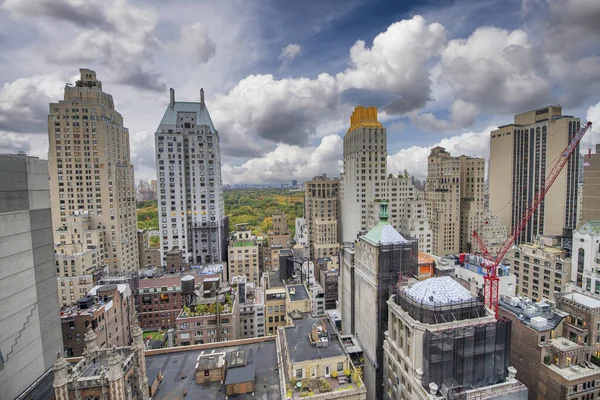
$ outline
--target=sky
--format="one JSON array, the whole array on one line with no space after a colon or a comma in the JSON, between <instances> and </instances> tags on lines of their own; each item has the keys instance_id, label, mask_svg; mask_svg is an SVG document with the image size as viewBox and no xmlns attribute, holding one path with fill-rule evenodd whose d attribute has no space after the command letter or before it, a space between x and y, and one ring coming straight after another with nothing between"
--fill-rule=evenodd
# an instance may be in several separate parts
<instances>
[{"instance_id":1,"label":"sky","mask_svg":"<svg viewBox=\"0 0 600 400\"><path fill-rule=\"evenodd\" d=\"M201 88L205 89L207 106L220 137L223 183L288 183L292 180L304 181L323 173L337 177L342 169L343 136L349 127L349 118L356 105L379 107L379 119L387 128L389 173L406 171L420 179L426 178L428 151L439 144L455 155L489 157L489 131L512 122L514 114L549 105L561 104L564 113L596 124L581 145L583 153L600 141L600 0L460 0L400 1L366 0L291 1L279 0L173 0L0 0L0 154L20 151L47 159L47 105L62 98L65 84L77 81L80 67L95 70L104 90L112 95L130 133L131 153L136 179L155 179L154 134L167 106L171 86L179 101L199 101Z\"/></svg>"}]
</instances>

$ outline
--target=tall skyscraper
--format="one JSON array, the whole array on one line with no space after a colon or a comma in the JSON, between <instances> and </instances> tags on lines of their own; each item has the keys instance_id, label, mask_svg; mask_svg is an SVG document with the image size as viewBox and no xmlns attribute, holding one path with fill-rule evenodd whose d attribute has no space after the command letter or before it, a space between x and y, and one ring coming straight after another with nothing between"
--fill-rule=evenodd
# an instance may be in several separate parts
<instances>
[{"instance_id":1,"label":"tall skyscraper","mask_svg":"<svg viewBox=\"0 0 600 400\"><path fill-rule=\"evenodd\" d=\"M484 200L485 160L481 158L473 158L465 156L453 157L443 148L438 146L432 149L428 161L428 174L425 193L429 223L433 236L432 249L433 253L440 256L462 252L470 251L473 246L472 239L472 232L481 228L485 217Z\"/></svg>"},{"instance_id":2,"label":"tall skyscraper","mask_svg":"<svg viewBox=\"0 0 600 400\"><path fill-rule=\"evenodd\" d=\"M156 161L161 251L163 262L166 262L166 253L175 247L183 251L185 261L199 264L225 261L227 257L228 218L224 215L224 207L219 138L204 101L204 90L200 89L200 102L176 102L174 89L170 89L170 102L155 134Z\"/></svg>"},{"instance_id":3,"label":"tall skyscraper","mask_svg":"<svg viewBox=\"0 0 600 400\"><path fill-rule=\"evenodd\" d=\"M137 237L134 170L130 160L129 130L123 126L123 117L115 110L112 96L102 91L102 82L97 80L95 71L80 68L81 77L74 86L66 84L64 94L64 99L50 104L48 122L50 190L52 206L52 218L54 229L59 229L66 224L68 216L80 211L87 211L92 214L106 232L104 244L104 263L110 273L138 270L139 264ZM86 239L82 236L81 243L86 244Z\"/></svg>"},{"instance_id":4,"label":"tall skyscraper","mask_svg":"<svg viewBox=\"0 0 600 400\"><path fill-rule=\"evenodd\" d=\"M5 399L14 399L46 371L51 367L56 357L56 351L63 349L55 272L47 161L21 155L0 155L0 261L0 398Z\"/></svg>"},{"instance_id":5,"label":"tall skyscraper","mask_svg":"<svg viewBox=\"0 0 600 400\"><path fill-rule=\"evenodd\" d=\"M314 177L312 180L305 183L305 215L309 239L310 257L313 259L329 257L337 260L340 248L339 241L339 178L329 178L325 175Z\"/></svg>"},{"instance_id":6,"label":"tall skyscraper","mask_svg":"<svg viewBox=\"0 0 600 400\"><path fill-rule=\"evenodd\" d=\"M549 106L515 115L514 123L500 127L491 133L490 144L490 172L489 176L490 208L492 215L497 216L509 231L513 230L538 191L542 188L547 175L561 153L580 128L580 119L563 115L561 106ZM518 243L532 242L539 235L563 235L565 230L576 229L578 204L577 198L579 167L579 146L569 158L568 162L529 221L518 239Z\"/></svg>"},{"instance_id":7,"label":"tall skyscraper","mask_svg":"<svg viewBox=\"0 0 600 400\"><path fill-rule=\"evenodd\" d=\"M357 106L350 119L350 127L344 137L343 162L343 172L341 180L341 193L340 191L342 214L342 242L354 242L359 233L365 233L368 229L368 219L367 210L369 203L383 195L386 179L387 136L385 127L377 120L377 108Z\"/></svg>"}]
</instances>

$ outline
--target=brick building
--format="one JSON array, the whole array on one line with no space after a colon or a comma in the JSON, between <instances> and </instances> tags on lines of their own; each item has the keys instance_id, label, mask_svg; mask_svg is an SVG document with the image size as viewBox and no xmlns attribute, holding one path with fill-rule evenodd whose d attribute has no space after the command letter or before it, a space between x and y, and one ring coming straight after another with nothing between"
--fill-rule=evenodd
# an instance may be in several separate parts
<instances>
[{"instance_id":1,"label":"brick building","mask_svg":"<svg viewBox=\"0 0 600 400\"><path fill-rule=\"evenodd\" d=\"M129 285L125 284L105 285L93 287L88 294L77 301L75 306L65 307L60 312L63 337L64 351L67 357L82 356L85 347L84 338L85 333L91 328L97 336L97 340L101 347L120 346L128 346L131 342L131 325L135 319L134 300Z\"/></svg>"}]
</instances>

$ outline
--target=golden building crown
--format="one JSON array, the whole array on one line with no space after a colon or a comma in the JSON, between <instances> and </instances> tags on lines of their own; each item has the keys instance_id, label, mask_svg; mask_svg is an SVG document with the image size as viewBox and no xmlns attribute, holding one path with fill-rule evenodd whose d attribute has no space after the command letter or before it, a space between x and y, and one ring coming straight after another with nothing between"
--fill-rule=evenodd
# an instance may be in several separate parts
<instances>
[{"instance_id":1,"label":"golden building crown","mask_svg":"<svg viewBox=\"0 0 600 400\"><path fill-rule=\"evenodd\" d=\"M348 130L348 132L361 127L383 127L381 123L377 120L377 107L369 107L357 106L354 110L350 118L350 127Z\"/></svg>"}]
</instances>

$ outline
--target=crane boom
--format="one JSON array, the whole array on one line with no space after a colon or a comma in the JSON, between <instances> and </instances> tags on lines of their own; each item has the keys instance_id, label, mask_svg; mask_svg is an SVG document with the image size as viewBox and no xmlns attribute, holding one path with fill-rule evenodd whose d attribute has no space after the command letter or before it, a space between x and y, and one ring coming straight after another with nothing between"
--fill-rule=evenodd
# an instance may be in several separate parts
<instances>
[{"instance_id":1,"label":"crane boom","mask_svg":"<svg viewBox=\"0 0 600 400\"><path fill-rule=\"evenodd\" d=\"M482 256L488 258L490 254L484 242L476 230L474 230L472 234L473 237L477 243L478 246L481 252Z\"/></svg>"},{"instance_id":2,"label":"crane boom","mask_svg":"<svg viewBox=\"0 0 600 400\"><path fill-rule=\"evenodd\" d=\"M593 124L588 122L580 128L571 141L561 153L559 159L555 164L546 178L544 183L540 189L535 195L529 206L512 232L500 248L495 258L490 266L486 266L487 274L484 278L484 290L485 304L494 311L497 319L498 315L498 294L499 278L497 275L497 268L504 257L513 245L533 215L540 205L550 188L557 178L570 156L575 150L584 135ZM481 251L489 254L479 235L474 230L473 237L478 241Z\"/></svg>"}]
</instances>

